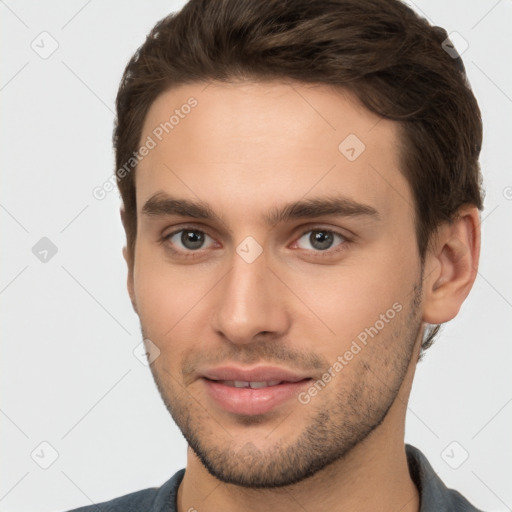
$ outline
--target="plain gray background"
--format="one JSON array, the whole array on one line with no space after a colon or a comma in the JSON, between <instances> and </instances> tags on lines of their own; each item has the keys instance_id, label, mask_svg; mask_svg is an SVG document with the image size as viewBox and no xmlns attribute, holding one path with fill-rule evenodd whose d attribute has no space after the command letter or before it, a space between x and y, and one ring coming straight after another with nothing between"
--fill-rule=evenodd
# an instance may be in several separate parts
<instances>
[{"instance_id":1,"label":"plain gray background","mask_svg":"<svg viewBox=\"0 0 512 512\"><path fill-rule=\"evenodd\" d=\"M2 237L0 296L3 327L1 370L2 400L0 410L1 446L0 512L56 511L97 502L146 487L159 486L186 463L186 444L161 402L148 369L132 353L140 341L138 320L133 312L125 289L126 269L121 252L124 240L119 215L119 194L113 190L102 202L93 198L92 189L101 184L114 172L111 138L115 95L124 65L156 21L182 5L181 1L123 2L119 0L28 1L0 0L1 67L0 74L2 183L0 201ZM406 439L423 450L442 479L485 510L512 510L512 398L511 373L512 283L511 260L512 176L511 172L512 74L510 66L512 1L419 1L407 2L434 23L460 35L453 40L459 48L468 42L462 57L483 113L485 137L481 160L487 193L482 219L483 243L480 271L470 297L419 366L410 403Z\"/></svg>"}]
</instances>

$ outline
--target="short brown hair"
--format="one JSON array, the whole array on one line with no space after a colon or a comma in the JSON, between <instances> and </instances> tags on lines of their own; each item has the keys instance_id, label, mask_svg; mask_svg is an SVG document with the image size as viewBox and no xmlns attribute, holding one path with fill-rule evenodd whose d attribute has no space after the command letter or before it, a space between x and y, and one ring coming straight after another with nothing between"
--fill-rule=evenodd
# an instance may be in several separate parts
<instances>
[{"instance_id":1,"label":"short brown hair","mask_svg":"<svg viewBox=\"0 0 512 512\"><path fill-rule=\"evenodd\" d=\"M402 137L402 171L413 192L418 250L423 261L432 232L443 222L452 221L461 205L470 204L482 209L483 197L478 159L482 140L482 125L478 104L470 88L460 56L445 51L447 34L444 29L432 26L399 0L191 0L177 13L171 14L156 24L126 67L116 99L117 115L113 140L116 153L116 170L122 169L140 145L142 127L149 108L158 96L170 88L188 83L245 79L270 80L293 80L306 83L329 84L352 92L366 108L382 117L400 122ZM137 226L134 172L116 173L125 211L123 221L126 230L129 265L133 265ZM424 349L432 342L432 335L424 343Z\"/></svg>"}]
</instances>

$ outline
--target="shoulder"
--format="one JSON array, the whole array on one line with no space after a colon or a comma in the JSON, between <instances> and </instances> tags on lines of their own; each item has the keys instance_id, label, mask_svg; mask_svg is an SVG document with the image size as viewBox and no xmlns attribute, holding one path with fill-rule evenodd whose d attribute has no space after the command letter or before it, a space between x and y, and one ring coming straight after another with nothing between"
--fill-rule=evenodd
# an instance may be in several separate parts
<instances>
[{"instance_id":1,"label":"shoulder","mask_svg":"<svg viewBox=\"0 0 512 512\"><path fill-rule=\"evenodd\" d=\"M161 487L150 488L138 491L104 502L78 508L68 511L71 512L170 512L176 511L176 496L179 485L182 481L185 470L183 469L176 473L166 482Z\"/></svg>"},{"instance_id":2,"label":"shoulder","mask_svg":"<svg viewBox=\"0 0 512 512\"><path fill-rule=\"evenodd\" d=\"M419 491L421 503L420 512L451 512L455 511L464 512L482 512L476 508L463 496L458 491L447 488L430 464L424 454L416 448L410 445L406 445L406 450L410 474Z\"/></svg>"}]
</instances>

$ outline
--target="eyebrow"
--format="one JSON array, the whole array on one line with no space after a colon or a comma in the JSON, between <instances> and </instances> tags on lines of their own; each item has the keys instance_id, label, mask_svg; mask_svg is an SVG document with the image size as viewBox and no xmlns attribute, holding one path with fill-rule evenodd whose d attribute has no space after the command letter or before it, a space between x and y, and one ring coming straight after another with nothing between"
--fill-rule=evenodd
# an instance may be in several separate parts
<instances>
[{"instance_id":1,"label":"eyebrow","mask_svg":"<svg viewBox=\"0 0 512 512\"><path fill-rule=\"evenodd\" d=\"M375 218L376 220L380 219L379 212L371 206L357 202L351 199L344 197L319 197L290 203L279 209L277 208L265 216L266 222L271 225L294 219L312 218L322 216L332 216L355 217L365 216Z\"/></svg>"},{"instance_id":2,"label":"eyebrow","mask_svg":"<svg viewBox=\"0 0 512 512\"><path fill-rule=\"evenodd\" d=\"M380 221L380 213L371 206L357 202L347 197L337 197L327 196L295 201L273 210L264 216L265 221L269 226L295 219L313 218L323 216L359 217L363 216L372 218ZM148 199L142 208L142 214L153 217L171 216L175 215L207 220L214 220L224 223L207 203L200 201L194 201L174 198L163 192L158 192Z\"/></svg>"}]
</instances>

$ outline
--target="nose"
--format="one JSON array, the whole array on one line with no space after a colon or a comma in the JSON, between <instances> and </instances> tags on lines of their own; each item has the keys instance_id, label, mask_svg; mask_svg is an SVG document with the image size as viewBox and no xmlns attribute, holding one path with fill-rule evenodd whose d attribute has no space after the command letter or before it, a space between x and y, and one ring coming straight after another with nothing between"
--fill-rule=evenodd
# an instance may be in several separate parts
<instances>
[{"instance_id":1,"label":"nose","mask_svg":"<svg viewBox=\"0 0 512 512\"><path fill-rule=\"evenodd\" d=\"M254 261L249 263L235 253L232 259L232 267L217 289L216 305L212 319L212 326L217 334L235 344L248 344L260 339L262 335L271 338L283 336L290 329L290 316L286 306L287 302L283 285L276 277L275 272L267 266L268 262L264 252Z\"/></svg>"}]
</instances>

